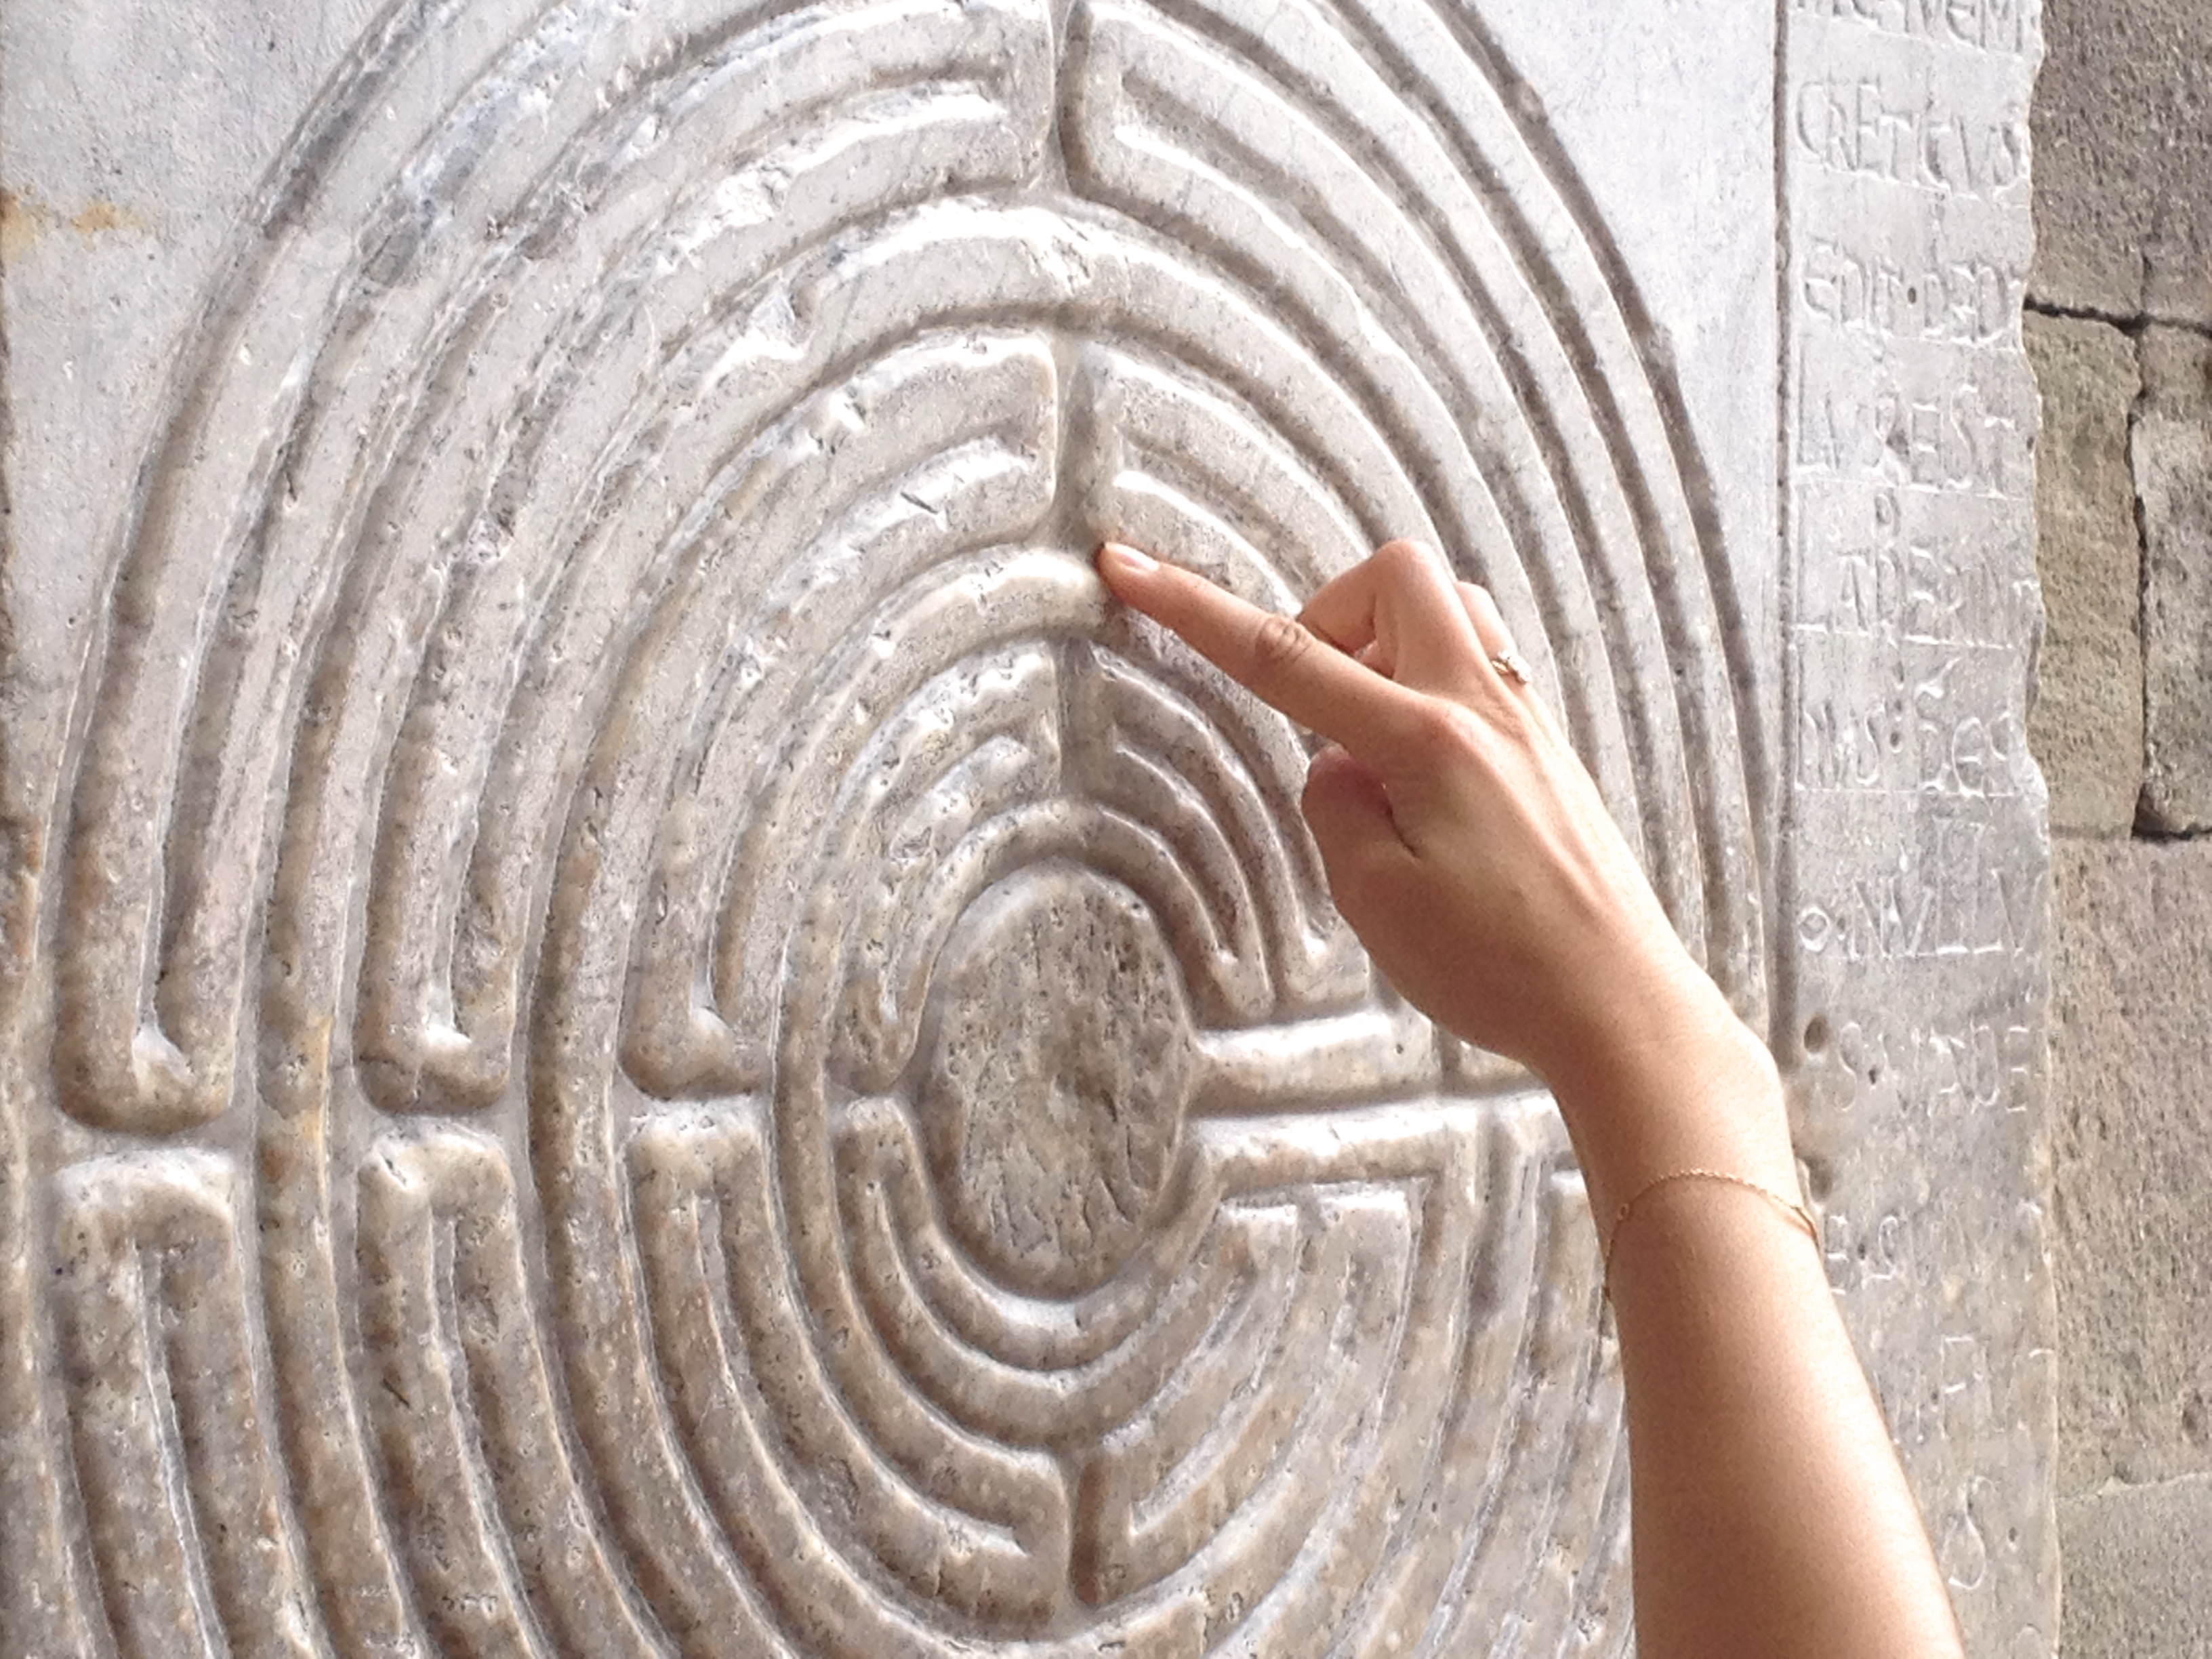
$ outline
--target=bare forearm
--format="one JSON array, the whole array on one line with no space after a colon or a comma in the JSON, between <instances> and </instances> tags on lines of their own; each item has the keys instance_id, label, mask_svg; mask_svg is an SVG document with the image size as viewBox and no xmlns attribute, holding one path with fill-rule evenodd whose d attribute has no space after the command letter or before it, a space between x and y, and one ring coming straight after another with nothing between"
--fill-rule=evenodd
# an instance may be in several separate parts
<instances>
[{"instance_id":1,"label":"bare forearm","mask_svg":"<svg viewBox=\"0 0 2212 1659\"><path fill-rule=\"evenodd\" d=\"M1747 1038L1713 1037L1710 1018L1677 1024L1684 1041L1630 1067L1603 1101L1569 1091L1563 1102L1602 1192L1601 1229L1621 1201L1636 1200L1611 1243L1610 1281L1626 1380L1632 1466L1638 1651L1644 1656L1942 1656L1960 1651L1951 1610L1914 1502L1827 1284L1821 1255L1781 1205L1744 1187L1705 1180L1648 1184L1671 1168L1715 1167L1743 1171L1784 1194L1796 1193L1795 1174L1772 1166L1788 1150L1783 1103L1771 1067ZM1641 1135L1607 1137L1629 1106Z\"/></svg>"},{"instance_id":2,"label":"bare forearm","mask_svg":"<svg viewBox=\"0 0 2212 1659\"><path fill-rule=\"evenodd\" d=\"M1303 803L1340 909L1400 993L1460 1037L1525 1062L1547 1079L1561 1106L1608 1245L1628 1395L1639 1651L1644 1655L1945 1656L1960 1650L1940 1577L1883 1425L1830 1297L1819 1255L1792 1218L1796 1175L1773 1063L1690 958L1517 656L1492 599L1413 543L1394 543L1321 589L1298 622L1266 615L1194 576L1110 547L1100 564L1119 595L1169 626L1257 695L1333 741L1314 757Z\"/></svg>"}]
</instances>

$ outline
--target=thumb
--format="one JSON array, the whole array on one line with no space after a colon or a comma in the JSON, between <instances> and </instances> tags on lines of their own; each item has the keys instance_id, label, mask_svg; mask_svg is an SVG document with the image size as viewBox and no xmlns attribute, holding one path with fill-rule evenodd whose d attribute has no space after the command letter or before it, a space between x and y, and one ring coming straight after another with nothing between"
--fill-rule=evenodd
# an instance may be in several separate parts
<instances>
[{"instance_id":1,"label":"thumb","mask_svg":"<svg viewBox=\"0 0 2212 1659\"><path fill-rule=\"evenodd\" d=\"M1369 768L1339 746L1331 744L1313 756L1302 799L1302 808L1318 848L1339 911L1357 926L1356 913L1364 913L1380 887L1406 868L1413 856L1399 834L1383 783Z\"/></svg>"}]
</instances>

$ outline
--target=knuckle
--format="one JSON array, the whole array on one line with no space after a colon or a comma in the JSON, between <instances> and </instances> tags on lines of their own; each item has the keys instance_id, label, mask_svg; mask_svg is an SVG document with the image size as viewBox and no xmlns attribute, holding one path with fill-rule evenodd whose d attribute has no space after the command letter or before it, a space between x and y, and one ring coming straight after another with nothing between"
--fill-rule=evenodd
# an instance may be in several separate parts
<instances>
[{"instance_id":1,"label":"knuckle","mask_svg":"<svg viewBox=\"0 0 2212 1659\"><path fill-rule=\"evenodd\" d=\"M1474 738L1468 712L1441 698L1429 698L1413 717L1413 736L1421 750L1443 757L1461 754L1473 748Z\"/></svg>"},{"instance_id":2,"label":"knuckle","mask_svg":"<svg viewBox=\"0 0 2212 1659\"><path fill-rule=\"evenodd\" d=\"M1397 538L1385 544L1377 550L1373 557L1391 575L1404 575L1419 572L1433 566L1436 556L1423 543L1409 538Z\"/></svg>"},{"instance_id":3,"label":"knuckle","mask_svg":"<svg viewBox=\"0 0 2212 1659\"><path fill-rule=\"evenodd\" d=\"M1297 624L1302 630L1329 643L1333 648L1342 648L1335 636L1315 619L1314 608L1310 605L1297 612Z\"/></svg>"},{"instance_id":4,"label":"knuckle","mask_svg":"<svg viewBox=\"0 0 2212 1659\"><path fill-rule=\"evenodd\" d=\"M1491 723L1498 731L1509 749L1525 750L1534 747L1538 739L1538 733L1520 697L1510 693L1503 700L1504 706L1491 716Z\"/></svg>"},{"instance_id":5,"label":"knuckle","mask_svg":"<svg viewBox=\"0 0 2212 1659\"><path fill-rule=\"evenodd\" d=\"M1502 614L1491 592L1480 584L1462 581L1459 586L1464 604L1471 617L1480 625L1486 625L1500 637L1507 634Z\"/></svg>"},{"instance_id":6,"label":"knuckle","mask_svg":"<svg viewBox=\"0 0 2212 1659\"><path fill-rule=\"evenodd\" d=\"M1264 678L1275 678L1300 662L1316 642L1314 635L1292 617L1274 613L1263 618L1255 628L1251 641L1251 657L1255 672Z\"/></svg>"},{"instance_id":7,"label":"knuckle","mask_svg":"<svg viewBox=\"0 0 2212 1659\"><path fill-rule=\"evenodd\" d=\"M1531 716L1534 700L1520 687L1505 682L1501 676L1493 676L1490 683L1478 689L1475 699L1482 723L1493 733L1510 745L1526 747L1535 737L1536 728Z\"/></svg>"}]
</instances>

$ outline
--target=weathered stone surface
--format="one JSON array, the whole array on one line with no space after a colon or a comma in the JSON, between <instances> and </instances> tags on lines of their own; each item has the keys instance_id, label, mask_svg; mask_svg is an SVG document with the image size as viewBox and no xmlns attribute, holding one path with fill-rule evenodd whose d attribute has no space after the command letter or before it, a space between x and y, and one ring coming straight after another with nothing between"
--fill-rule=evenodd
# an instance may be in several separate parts
<instances>
[{"instance_id":1,"label":"weathered stone surface","mask_svg":"<svg viewBox=\"0 0 2212 1659\"><path fill-rule=\"evenodd\" d=\"M2129 450L2129 420L2139 389L2134 340L2108 324L2029 314L2025 318L2027 343L2043 410L2036 470L2037 563L2045 616L2027 735L2049 788L2053 830L2124 835L2132 828L2142 786L2143 703L2138 527Z\"/></svg>"},{"instance_id":2,"label":"weathered stone surface","mask_svg":"<svg viewBox=\"0 0 2212 1659\"><path fill-rule=\"evenodd\" d=\"M2131 461L2141 514L2144 570L2142 592L2146 750L2142 816L2146 826L2167 832L2212 829L2212 337L2179 328L2152 327L2142 337L2144 396L2131 439Z\"/></svg>"},{"instance_id":3,"label":"weathered stone surface","mask_svg":"<svg viewBox=\"0 0 2212 1659\"><path fill-rule=\"evenodd\" d=\"M2059 1518L2067 1571L2061 1650L2071 1659L2201 1659L2212 1650L2212 1476L2191 1476L2145 1486L2113 1486L2061 1503Z\"/></svg>"},{"instance_id":4,"label":"weathered stone surface","mask_svg":"<svg viewBox=\"0 0 2212 1659\"><path fill-rule=\"evenodd\" d=\"M1280 605L1390 534L1425 535L1489 584L1693 948L1790 1065L1835 1267L1979 1650L2045 1654L2052 1640L2046 1301L2037 1211L2043 798L2024 740L2033 403L2020 343L2032 10L1794 7L1782 43L1727 0L1486 5L679 0L288 5L91 0L0 9L9 507L3 720L10 918L0 1027L0 1324L33 1334L0 1371L0 1650L807 1654L1462 1652L1494 1639L1620 1653L1630 1632L1619 1395L1581 1188L1542 1094L1406 1015L1331 911L1297 809L1303 738L1102 596L1086 556L1103 535L1139 540Z\"/></svg>"},{"instance_id":5,"label":"weathered stone surface","mask_svg":"<svg viewBox=\"0 0 2212 1659\"><path fill-rule=\"evenodd\" d=\"M2034 103L2037 251L2033 289L2037 299L2058 307L2094 310L2119 319L2150 316L2212 323L2212 22L2197 0L2051 0L2042 9L2048 49Z\"/></svg>"},{"instance_id":6,"label":"weathered stone surface","mask_svg":"<svg viewBox=\"0 0 2212 1659\"><path fill-rule=\"evenodd\" d=\"M1976 1653L2043 1654L2055 1643L2056 1532L2044 1486L2054 1432L2045 1213L2029 1176L2045 1157L2041 1024L2047 884L2045 792L2027 744L2026 676L2038 617L2032 533L2035 401L2016 310L2030 264L2027 101L2039 50L2033 6L1809 1L1786 8L1784 438L1791 698L1783 914L1795 937L1776 1032L1799 1092L1798 1145L1822 1208L1832 1280L1866 1351ZM1976 1172L2019 1170L2001 1189Z\"/></svg>"},{"instance_id":7,"label":"weathered stone surface","mask_svg":"<svg viewBox=\"0 0 2212 1659\"><path fill-rule=\"evenodd\" d=\"M2062 1492L2087 1491L2111 1479L2139 1483L2212 1468L2212 1206L2206 1205L2204 1171L2212 1166L2212 1067L2208 1067L2207 1009L2212 1009L2212 843L2061 842L2054 850L2052 1094L2055 1119L2053 1184L2061 1367Z\"/></svg>"}]
</instances>

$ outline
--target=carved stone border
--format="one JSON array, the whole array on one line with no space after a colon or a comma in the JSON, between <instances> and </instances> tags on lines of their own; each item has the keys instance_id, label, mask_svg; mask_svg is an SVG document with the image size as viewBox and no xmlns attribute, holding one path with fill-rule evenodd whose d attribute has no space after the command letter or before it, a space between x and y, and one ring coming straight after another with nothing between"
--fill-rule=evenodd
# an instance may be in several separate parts
<instances>
[{"instance_id":1,"label":"carved stone border","mask_svg":"<svg viewBox=\"0 0 2212 1659\"><path fill-rule=\"evenodd\" d=\"M2049 851L2045 788L2026 744L2025 707L2042 618L2033 562L2032 463L2038 407L2019 326L2032 247L2027 112L2041 43L2037 0L1784 0L1777 115L1784 331L1782 434L1788 789L1781 841L1778 1047L1793 1070L1797 1139L1824 1221L1831 1275L1901 1447L1974 1654L2049 1655L2057 1638L2052 1293L2045 1247L2045 994Z\"/></svg>"}]
</instances>

